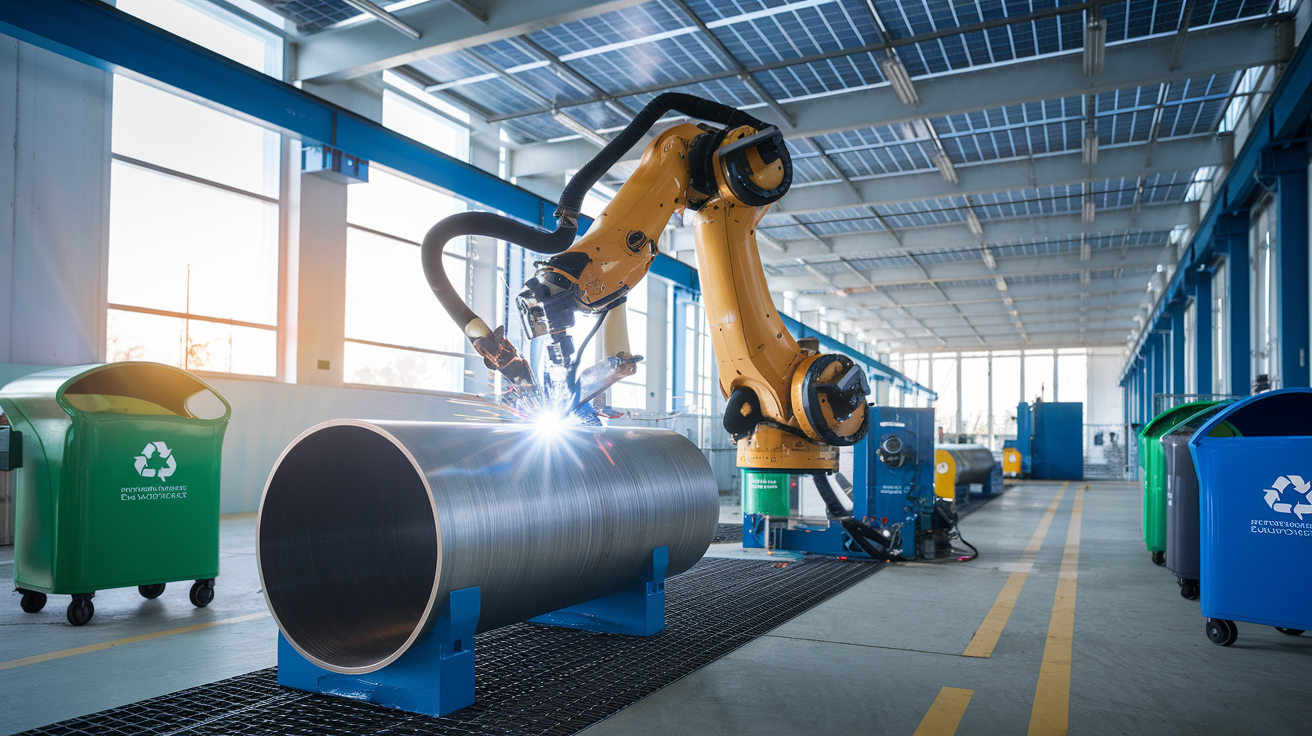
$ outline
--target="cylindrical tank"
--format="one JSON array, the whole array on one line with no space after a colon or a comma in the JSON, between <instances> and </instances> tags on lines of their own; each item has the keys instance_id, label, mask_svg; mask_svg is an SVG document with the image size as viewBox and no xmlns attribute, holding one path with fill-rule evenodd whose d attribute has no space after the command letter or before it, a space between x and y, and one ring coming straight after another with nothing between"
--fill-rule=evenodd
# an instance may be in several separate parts
<instances>
[{"instance_id":1,"label":"cylindrical tank","mask_svg":"<svg viewBox=\"0 0 1312 736\"><path fill-rule=\"evenodd\" d=\"M992 452L986 447L976 444L938 444L935 449L935 491L938 496L944 498L955 498L955 487L972 483L986 483L996 464Z\"/></svg>"},{"instance_id":2,"label":"cylindrical tank","mask_svg":"<svg viewBox=\"0 0 1312 736\"><path fill-rule=\"evenodd\" d=\"M571 427L337 420L308 429L283 452L266 483L257 525L257 560L266 601L288 643L314 664L337 673L364 674L384 667L426 636L452 591L478 586L481 606L478 631L486 631L613 593L631 584L648 568L654 548L669 547L668 576L687 570L705 553L715 533L718 517L718 490L709 464L693 443L678 433L659 429Z\"/></svg>"}]
</instances>

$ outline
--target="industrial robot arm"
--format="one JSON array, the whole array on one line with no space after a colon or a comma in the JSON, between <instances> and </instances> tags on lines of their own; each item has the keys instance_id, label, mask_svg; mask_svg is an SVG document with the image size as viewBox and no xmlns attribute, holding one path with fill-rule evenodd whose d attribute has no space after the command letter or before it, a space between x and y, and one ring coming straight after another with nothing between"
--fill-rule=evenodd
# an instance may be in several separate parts
<instances>
[{"instance_id":1,"label":"industrial robot arm","mask_svg":"<svg viewBox=\"0 0 1312 736\"><path fill-rule=\"evenodd\" d=\"M638 357L628 353L623 335L621 307L628 293L647 273L657 254L656 241L672 215L694 209L698 265L722 392L728 401L723 425L738 442L738 466L792 472L829 472L837 466L837 447L856 443L867 433L869 384L863 370L845 356L801 348L781 321L770 295L757 248L755 229L769 207L787 192L792 178L791 160L779 130L738 110L685 94L662 94L572 179L561 198L558 229L550 233L489 213L464 213L441 220L426 236L422 248L425 271L434 292L489 366L502 372L509 382L512 403L535 407L563 390L573 411L634 370ZM450 285L442 266L441 249L449 239L470 233L512 241L545 256L517 299L527 333L532 337L550 336L548 354L558 376L540 388L528 364L504 335L505 326L492 330L472 312ZM681 124L663 131L647 146L637 168L584 237L575 242L579 204L587 190L670 109L724 126ZM602 362L579 375L577 350L567 332L580 312L595 316L608 327L607 354Z\"/></svg>"}]
</instances>

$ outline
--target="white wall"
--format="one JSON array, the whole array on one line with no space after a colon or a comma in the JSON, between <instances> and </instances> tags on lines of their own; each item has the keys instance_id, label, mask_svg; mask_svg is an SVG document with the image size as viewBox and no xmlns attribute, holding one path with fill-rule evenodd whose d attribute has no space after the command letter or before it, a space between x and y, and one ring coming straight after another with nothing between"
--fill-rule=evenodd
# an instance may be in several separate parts
<instances>
[{"instance_id":1,"label":"white wall","mask_svg":"<svg viewBox=\"0 0 1312 736\"><path fill-rule=\"evenodd\" d=\"M0 36L0 189L0 363L76 365L100 360L104 356L109 189L110 74L10 38Z\"/></svg>"}]
</instances>

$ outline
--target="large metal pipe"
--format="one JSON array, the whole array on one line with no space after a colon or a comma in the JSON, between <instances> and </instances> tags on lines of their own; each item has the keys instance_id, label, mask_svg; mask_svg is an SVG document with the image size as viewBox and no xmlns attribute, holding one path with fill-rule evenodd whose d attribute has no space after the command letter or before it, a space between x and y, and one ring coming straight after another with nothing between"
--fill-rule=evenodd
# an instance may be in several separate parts
<instances>
[{"instance_id":1,"label":"large metal pipe","mask_svg":"<svg viewBox=\"0 0 1312 736\"><path fill-rule=\"evenodd\" d=\"M338 420L312 427L292 442L275 464L262 497L257 526L257 561L266 600L282 633L296 650L321 668L358 675L383 668L425 637L452 591L475 586L481 589L480 633L613 593L633 583L647 568L654 548L669 547L668 576L687 570L705 553L716 530L719 494L710 465L694 444L680 434L666 430Z\"/></svg>"}]
</instances>

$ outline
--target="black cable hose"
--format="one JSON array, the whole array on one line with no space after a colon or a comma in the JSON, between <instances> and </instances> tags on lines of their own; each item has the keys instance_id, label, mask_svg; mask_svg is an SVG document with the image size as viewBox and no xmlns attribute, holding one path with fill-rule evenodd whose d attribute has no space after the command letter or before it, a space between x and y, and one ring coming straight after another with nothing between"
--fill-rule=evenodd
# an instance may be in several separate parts
<instances>
[{"instance_id":1,"label":"black cable hose","mask_svg":"<svg viewBox=\"0 0 1312 736\"><path fill-rule=\"evenodd\" d=\"M424 236L421 247L421 262L430 287L446 311L462 329L478 318L450 282L442 256L446 243L454 238L468 235L483 236L504 240L541 254L559 254L571 246L577 233L577 217L584 197L594 184L667 113L671 111L731 127L749 125L759 129L767 127L766 123L736 108L683 93L662 93L646 105L633 120L572 178L562 193L556 214L559 219L556 230L546 231L494 213L484 212L468 212L451 215L436 223Z\"/></svg>"},{"instance_id":2,"label":"black cable hose","mask_svg":"<svg viewBox=\"0 0 1312 736\"><path fill-rule=\"evenodd\" d=\"M969 561L979 558L979 553L978 549L968 542L960 532L959 523L959 517L956 521L940 506L935 504L935 512L949 528L955 531L957 538L964 544L972 550L973 554L964 557L958 561Z\"/></svg>"},{"instance_id":3,"label":"black cable hose","mask_svg":"<svg viewBox=\"0 0 1312 736\"><path fill-rule=\"evenodd\" d=\"M905 559L901 554L877 548L870 540L880 540L881 536L877 530L851 516L839 501L826 475L818 473L812 477L830 515L839 522L861 549L873 559L884 561L896 561ZM881 539L880 544L884 543Z\"/></svg>"}]
</instances>

